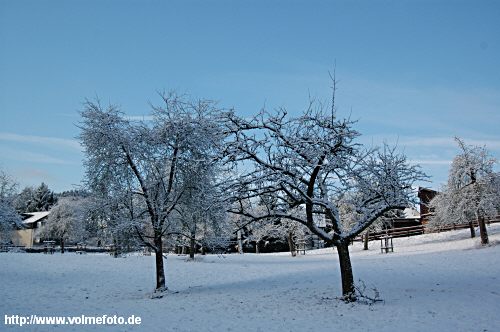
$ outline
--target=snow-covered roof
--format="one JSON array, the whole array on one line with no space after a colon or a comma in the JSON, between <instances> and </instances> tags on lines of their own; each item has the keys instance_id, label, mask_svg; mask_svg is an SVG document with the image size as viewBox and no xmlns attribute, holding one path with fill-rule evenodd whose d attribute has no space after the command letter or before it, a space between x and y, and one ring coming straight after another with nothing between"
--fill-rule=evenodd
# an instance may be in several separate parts
<instances>
[{"instance_id":1,"label":"snow-covered roof","mask_svg":"<svg viewBox=\"0 0 500 332\"><path fill-rule=\"evenodd\" d=\"M42 212L37 212L23 213L23 215L27 215L31 216L27 218L28 219L23 220L23 224L29 224L34 223L44 218L49 215L50 211L44 211Z\"/></svg>"}]
</instances>

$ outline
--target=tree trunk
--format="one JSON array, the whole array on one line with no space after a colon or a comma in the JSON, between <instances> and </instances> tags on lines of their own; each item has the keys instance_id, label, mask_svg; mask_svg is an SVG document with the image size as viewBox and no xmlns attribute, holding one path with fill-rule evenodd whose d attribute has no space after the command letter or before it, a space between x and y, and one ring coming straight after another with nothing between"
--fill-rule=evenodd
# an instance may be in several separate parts
<instances>
[{"instance_id":1,"label":"tree trunk","mask_svg":"<svg viewBox=\"0 0 500 332\"><path fill-rule=\"evenodd\" d=\"M356 297L355 290L354 281L351 262L350 258L348 245L349 241L345 240L336 245L338 254L341 273L342 285L342 292L344 301L348 302L352 302L356 301Z\"/></svg>"},{"instance_id":2,"label":"tree trunk","mask_svg":"<svg viewBox=\"0 0 500 332\"><path fill-rule=\"evenodd\" d=\"M196 247L195 238L193 234L191 234L190 245L190 259L194 260Z\"/></svg>"},{"instance_id":3,"label":"tree trunk","mask_svg":"<svg viewBox=\"0 0 500 332\"><path fill-rule=\"evenodd\" d=\"M243 248L242 237L241 230L238 230L237 233L238 248L238 252L239 254L243 254Z\"/></svg>"},{"instance_id":4,"label":"tree trunk","mask_svg":"<svg viewBox=\"0 0 500 332\"><path fill-rule=\"evenodd\" d=\"M287 237L288 239L289 249L292 256L293 257L297 256L296 255L296 250L295 245L293 241L293 234L290 232L288 232L288 236Z\"/></svg>"},{"instance_id":5,"label":"tree trunk","mask_svg":"<svg viewBox=\"0 0 500 332\"><path fill-rule=\"evenodd\" d=\"M64 254L65 250L64 242L64 238L61 238L61 254Z\"/></svg>"},{"instance_id":6,"label":"tree trunk","mask_svg":"<svg viewBox=\"0 0 500 332\"><path fill-rule=\"evenodd\" d=\"M114 238L113 241L113 257L116 258L118 257L118 246L116 238Z\"/></svg>"},{"instance_id":7,"label":"tree trunk","mask_svg":"<svg viewBox=\"0 0 500 332\"><path fill-rule=\"evenodd\" d=\"M472 220L471 222L470 220L469 225L470 230L471 238L474 238L476 234L475 235L475 231L474 226Z\"/></svg>"},{"instance_id":8,"label":"tree trunk","mask_svg":"<svg viewBox=\"0 0 500 332\"><path fill-rule=\"evenodd\" d=\"M164 270L163 253L162 242L161 231L159 234L155 234L154 245L155 243L155 252L156 274L156 287L155 291L159 292L169 289L165 285L165 275Z\"/></svg>"},{"instance_id":9,"label":"tree trunk","mask_svg":"<svg viewBox=\"0 0 500 332\"><path fill-rule=\"evenodd\" d=\"M488 244L489 242L487 231L485 223L485 219L484 216L480 216L478 219L479 228L480 230L481 244L484 245Z\"/></svg>"},{"instance_id":10,"label":"tree trunk","mask_svg":"<svg viewBox=\"0 0 500 332\"><path fill-rule=\"evenodd\" d=\"M363 250L368 250L369 248L368 249L369 235L369 231L367 230L364 235L364 245Z\"/></svg>"},{"instance_id":11,"label":"tree trunk","mask_svg":"<svg viewBox=\"0 0 500 332\"><path fill-rule=\"evenodd\" d=\"M260 253L259 246L259 242L261 241L256 241L255 246L255 253L258 254Z\"/></svg>"}]
</instances>

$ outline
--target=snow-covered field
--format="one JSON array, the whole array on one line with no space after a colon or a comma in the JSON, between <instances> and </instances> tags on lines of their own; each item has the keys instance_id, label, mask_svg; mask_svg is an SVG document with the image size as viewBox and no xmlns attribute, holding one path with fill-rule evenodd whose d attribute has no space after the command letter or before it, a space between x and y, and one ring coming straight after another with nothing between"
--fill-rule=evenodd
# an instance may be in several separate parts
<instances>
[{"instance_id":1,"label":"snow-covered field","mask_svg":"<svg viewBox=\"0 0 500 332\"><path fill-rule=\"evenodd\" d=\"M167 261L167 281L170 291L162 299L151 299L150 294L154 284L154 258L136 255L116 259L106 255L78 255L73 253L48 255L38 254L6 253L0 254L0 331L80 331L95 330L118 331L334 331L339 330L366 331L500 331L500 224L489 226L491 246L483 248L478 245L478 240L468 238L468 230L441 233L394 240L395 253L380 254L380 244L374 241L369 252L362 251L359 242L351 247L354 275L370 286L375 286L385 301L371 306L362 304L346 304L336 299L340 292L340 278L337 258L332 249L322 249L294 258L285 253L280 254L205 256L194 262L187 262L185 257L169 255ZM22 326L3 325L4 315L28 315L32 314L54 316L104 315L141 316L142 324L138 326Z\"/></svg>"}]
</instances>

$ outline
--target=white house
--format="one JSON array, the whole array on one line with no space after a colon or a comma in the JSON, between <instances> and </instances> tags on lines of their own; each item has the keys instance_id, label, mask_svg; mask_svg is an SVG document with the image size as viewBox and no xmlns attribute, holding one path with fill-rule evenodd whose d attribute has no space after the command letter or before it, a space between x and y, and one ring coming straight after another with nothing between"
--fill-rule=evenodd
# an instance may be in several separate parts
<instances>
[{"instance_id":1,"label":"white house","mask_svg":"<svg viewBox=\"0 0 500 332\"><path fill-rule=\"evenodd\" d=\"M41 228L47 220L50 211L45 211L41 212L22 213L23 220L22 223L25 228L16 230L13 235L12 241L14 245L23 246L29 248L33 247L33 245L39 243L40 241L39 233Z\"/></svg>"}]
</instances>

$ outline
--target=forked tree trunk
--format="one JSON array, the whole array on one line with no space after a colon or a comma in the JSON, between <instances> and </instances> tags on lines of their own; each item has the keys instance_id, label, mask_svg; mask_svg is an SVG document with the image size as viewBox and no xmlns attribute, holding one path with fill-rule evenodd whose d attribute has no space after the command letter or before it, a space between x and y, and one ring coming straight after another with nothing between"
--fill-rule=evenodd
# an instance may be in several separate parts
<instances>
[{"instance_id":1,"label":"forked tree trunk","mask_svg":"<svg viewBox=\"0 0 500 332\"><path fill-rule=\"evenodd\" d=\"M61 243L61 254L64 254L65 250L65 247L64 238L62 238L60 239Z\"/></svg>"},{"instance_id":2,"label":"forked tree trunk","mask_svg":"<svg viewBox=\"0 0 500 332\"><path fill-rule=\"evenodd\" d=\"M478 219L479 228L480 230L481 244L484 245L488 244L489 242L487 231L485 223L485 219L484 216L480 216Z\"/></svg>"},{"instance_id":3,"label":"forked tree trunk","mask_svg":"<svg viewBox=\"0 0 500 332\"><path fill-rule=\"evenodd\" d=\"M351 262L350 258L348 245L350 241L343 241L336 245L338 253L339 260L341 273L342 287L342 292L344 301L348 302L352 302L356 301L356 297L355 290L354 281Z\"/></svg>"},{"instance_id":4,"label":"forked tree trunk","mask_svg":"<svg viewBox=\"0 0 500 332\"><path fill-rule=\"evenodd\" d=\"M296 251L295 244L293 240L293 234L290 232L288 232L288 236L287 237L288 239L289 249L292 256L293 257L297 256L296 255Z\"/></svg>"},{"instance_id":5,"label":"forked tree trunk","mask_svg":"<svg viewBox=\"0 0 500 332\"><path fill-rule=\"evenodd\" d=\"M470 220L469 225L470 230L471 238L474 238L476 236L474 226L472 221L471 222Z\"/></svg>"},{"instance_id":6,"label":"forked tree trunk","mask_svg":"<svg viewBox=\"0 0 500 332\"><path fill-rule=\"evenodd\" d=\"M154 245L155 243L155 253L156 275L156 287L155 291L163 291L169 289L165 285L165 275L164 270L163 253L162 242L161 231L159 234L155 234Z\"/></svg>"},{"instance_id":7,"label":"forked tree trunk","mask_svg":"<svg viewBox=\"0 0 500 332\"><path fill-rule=\"evenodd\" d=\"M364 245L363 250L368 250L369 248L368 249L369 236L369 232L368 229L364 235Z\"/></svg>"}]
</instances>

